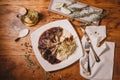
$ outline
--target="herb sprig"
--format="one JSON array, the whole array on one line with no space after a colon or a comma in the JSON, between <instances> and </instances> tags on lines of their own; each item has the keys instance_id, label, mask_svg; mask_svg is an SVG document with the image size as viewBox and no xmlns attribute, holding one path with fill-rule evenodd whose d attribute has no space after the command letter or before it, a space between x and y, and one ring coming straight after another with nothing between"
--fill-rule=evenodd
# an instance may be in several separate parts
<instances>
[{"instance_id":1,"label":"herb sprig","mask_svg":"<svg viewBox=\"0 0 120 80\"><path fill-rule=\"evenodd\" d=\"M91 12L82 14L75 14L74 13L73 18L79 18L88 17L92 15L93 14L97 14L101 12L97 11L93 11L95 12Z\"/></svg>"},{"instance_id":2,"label":"herb sprig","mask_svg":"<svg viewBox=\"0 0 120 80\"><path fill-rule=\"evenodd\" d=\"M87 5L81 8L77 7L73 7L71 6L77 3L77 2L73 0L72 0L70 5L69 3L68 5L64 3L64 7L65 7L72 12L68 15L71 15L72 20L73 19L77 18L78 19L92 16L93 15L94 15L93 19L90 19L92 20L85 23L80 24L80 26L87 26L98 23L105 15L104 13L101 13L101 10L96 10L90 11L90 7L91 6ZM82 12L83 10L87 11L83 13Z\"/></svg>"},{"instance_id":3,"label":"herb sprig","mask_svg":"<svg viewBox=\"0 0 120 80\"><path fill-rule=\"evenodd\" d=\"M85 23L80 23L81 28L82 27L85 26L89 26L93 24L95 22L99 21L106 16L106 12L104 10L103 13L100 14L96 17L92 19L93 20Z\"/></svg>"},{"instance_id":4,"label":"herb sprig","mask_svg":"<svg viewBox=\"0 0 120 80\"><path fill-rule=\"evenodd\" d=\"M88 10L89 6L90 5L86 5L86 6L81 8L73 7L69 9L72 11L72 13L79 12L83 10Z\"/></svg>"}]
</instances>

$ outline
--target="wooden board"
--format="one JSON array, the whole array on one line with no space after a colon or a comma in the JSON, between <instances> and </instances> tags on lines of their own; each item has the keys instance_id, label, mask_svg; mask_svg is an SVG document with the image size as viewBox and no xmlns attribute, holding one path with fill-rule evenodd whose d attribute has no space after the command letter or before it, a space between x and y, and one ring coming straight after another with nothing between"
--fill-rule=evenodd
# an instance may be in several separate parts
<instances>
[{"instance_id":1,"label":"wooden board","mask_svg":"<svg viewBox=\"0 0 120 80\"><path fill-rule=\"evenodd\" d=\"M91 22L92 19L96 18L96 16L100 15L103 11L104 10L93 6L91 6L87 4L82 3L78 1L77 1L74 3L70 2L72 1L66 0L59 0L61 1L57 0L51 0L50 4L48 8L48 10L52 11L52 12L65 16L72 18L77 14L78 15L82 15L84 14L82 13L86 14L93 13L93 12L97 12L97 15L93 14L94 15L90 15L86 17L83 17L79 18L81 17L75 18L74 19L76 20L87 23L87 22ZM68 10L71 8L79 8L79 9L84 7L84 9L87 5L88 6L90 7L86 7L89 9L85 10L80 11L79 14L78 13L78 12L74 13L73 11L73 14L71 10L70 9L71 13L70 14L66 14L61 11L61 9L57 9L56 6L58 3L63 3L65 5L70 5L72 6L68 6ZM93 21L94 26L95 25L99 25L100 20L96 21Z\"/></svg>"},{"instance_id":2,"label":"wooden board","mask_svg":"<svg viewBox=\"0 0 120 80\"><path fill-rule=\"evenodd\" d=\"M58 14L53 13L47 10L50 2L50 0L1 0L0 3L0 48L0 80L46 80L85 80L79 73L79 62L77 62L70 66L66 68L59 71L52 72L48 74L47 79L46 79L44 70L38 62L32 49L30 53L29 50L33 48L23 46L25 43L25 42L29 43L30 46L31 44L30 40L29 38L29 34L27 37L23 38L18 42L16 42L14 41L18 34L19 30L23 29L24 28L28 28L30 29L30 33L37 29L41 26L49 22L51 22L57 20L65 19L72 20L67 17L62 16ZM119 80L120 78L120 33L120 0L77 0L87 4L88 4L92 6L98 7L106 10L107 14L107 15L102 21L100 24L102 25L106 25L107 27L107 37L106 41L112 41L116 43L115 51L114 68L113 80ZM35 10L42 14L41 20L40 20L38 24L33 27L28 27L24 26L21 22L16 16L20 7L24 7ZM26 66L28 66L28 62L26 60L25 55L27 55L29 54L31 55L30 58L35 64L36 65L32 66L32 69L26 69ZM79 26L80 22L76 21L72 21L72 23L74 26L80 37L81 39L82 34L80 29ZM38 69L35 68L39 66L41 67ZM34 71L35 69L35 73Z\"/></svg>"}]
</instances>

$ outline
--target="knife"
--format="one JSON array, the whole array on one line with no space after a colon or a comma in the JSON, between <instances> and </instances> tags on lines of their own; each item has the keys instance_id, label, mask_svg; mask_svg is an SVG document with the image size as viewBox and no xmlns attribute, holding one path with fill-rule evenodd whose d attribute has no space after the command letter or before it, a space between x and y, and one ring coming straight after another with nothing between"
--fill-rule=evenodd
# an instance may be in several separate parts
<instances>
[{"instance_id":1,"label":"knife","mask_svg":"<svg viewBox=\"0 0 120 80\"><path fill-rule=\"evenodd\" d=\"M94 49L90 39L88 35L85 30L81 27L80 27L86 39L90 44L92 46L90 46L93 52L94 57L96 61L96 62L100 62L100 59L96 53Z\"/></svg>"}]
</instances>

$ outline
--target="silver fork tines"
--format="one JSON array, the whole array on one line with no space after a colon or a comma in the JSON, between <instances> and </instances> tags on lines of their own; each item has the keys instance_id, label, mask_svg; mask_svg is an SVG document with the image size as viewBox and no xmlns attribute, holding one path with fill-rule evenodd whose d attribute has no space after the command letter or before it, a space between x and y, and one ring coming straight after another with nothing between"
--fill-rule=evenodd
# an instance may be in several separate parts
<instances>
[{"instance_id":1,"label":"silver fork tines","mask_svg":"<svg viewBox=\"0 0 120 80\"><path fill-rule=\"evenodd\" d=\"M90 51L90 44L87 40L85 43L85 50L86 52Z\"/></svg>"}]
</instances>

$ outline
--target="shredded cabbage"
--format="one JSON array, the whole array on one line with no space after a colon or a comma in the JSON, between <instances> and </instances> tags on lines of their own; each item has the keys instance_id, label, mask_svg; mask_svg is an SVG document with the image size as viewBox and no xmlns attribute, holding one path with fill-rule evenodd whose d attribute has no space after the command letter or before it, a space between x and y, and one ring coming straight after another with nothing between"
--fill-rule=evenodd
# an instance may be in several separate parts
<instances>
[{"instance_id":1,"label":"shredded cabbage","mask_svg":"<svg viewBox=\"0 0 120 80\"><path fill-rule=\"evenodd\" d=\"M58 46L58 50L56 51L58 51L57 55L57 59L62 60L60 61L67 59L73 52L74 54L74 52L76 48L77 47L75 42L73 41L75 40L65 40L59 45Z\"/></svg>"}]
</instances>

